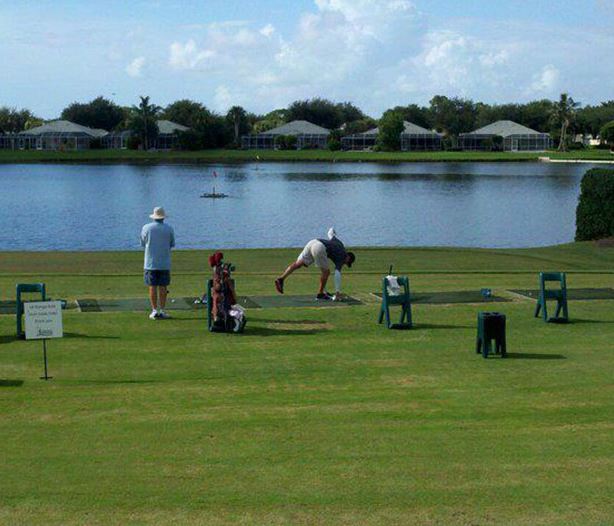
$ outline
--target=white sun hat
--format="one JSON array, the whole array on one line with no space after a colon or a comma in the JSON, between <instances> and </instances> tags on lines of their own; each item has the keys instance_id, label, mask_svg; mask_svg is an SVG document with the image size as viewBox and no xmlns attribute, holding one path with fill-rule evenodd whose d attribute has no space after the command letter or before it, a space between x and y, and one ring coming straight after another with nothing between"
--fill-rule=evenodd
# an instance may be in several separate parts
<instances>
[{"instance_id":1,"label":"white sun hat","mask_svg":"<svg viewBox=\"0 0 614 526\"><path fill-rule=\"evenodd\" d=\"M155 220L163 219L167 218L163 207L154 207L153 212L149 217Z\"/></svg>"}]
</instances>

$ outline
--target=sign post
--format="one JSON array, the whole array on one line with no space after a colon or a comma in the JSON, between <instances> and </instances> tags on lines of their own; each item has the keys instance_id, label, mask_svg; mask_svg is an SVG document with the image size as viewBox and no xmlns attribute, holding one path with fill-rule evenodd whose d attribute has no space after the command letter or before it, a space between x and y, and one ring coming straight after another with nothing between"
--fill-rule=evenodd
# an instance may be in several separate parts
<instances>
[{"instance_id":1,"label":"sign post","mask_svg":"<svg viewBox=\"0 0 614 526\"><path fill-rule=\"evenodd\" d=\"M36 301L36 302L24 302L25 324L25 332L26 340L37 339L42 340L43 344L44 374L41 379L48 380L53 377L48 376L47 351L47 347L46 343L47 339L63 337L62 314L61 301Z\"/></svg>"}]
</instances>

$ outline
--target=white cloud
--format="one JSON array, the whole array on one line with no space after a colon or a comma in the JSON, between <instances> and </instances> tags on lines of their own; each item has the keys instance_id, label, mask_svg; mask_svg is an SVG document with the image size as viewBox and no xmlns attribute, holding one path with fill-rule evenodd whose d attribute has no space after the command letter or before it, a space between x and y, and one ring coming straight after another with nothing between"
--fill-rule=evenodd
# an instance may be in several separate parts
<instances>
[{"instance_id":1,"label":"white cloud","mask_svg":"<svg viewBox=\"0 0 614 526\"><path fill-rule=\"evenodd\" d=\"M394 87L402 93L431 96L435 94L457 95L470 97L477 91L486 87L492 88L504 84L509 68L508 64L518 52L517 47L512 43L500 42L481 39L454 31L446 30L428 31L422 39L422 51L416 55L401 61L398 68L400 72L394 83Z\"/></svg>"},{"instance_id":2,"label":"white cloud","mask_svg":"<svg viewBox=\"0 0 614 526\"><path fill-rule=\"evenodd\" d=\"M259 30L259 33L267 38L272 36L275 31L275 29L273 25L269 23L263 27Z\"/></svg>"},{"instance_id":3,"label":"white cloud","mask_svg":"<svg viewBox=\"0 0 614 526\"><path fill-rule=\"evenodd\" d=\"M125 70L128 75L132 77L138 77L142 76L142 71L146 61L145 57L141 56L135 58L126 66Z\"/></svg>"},{"instance_id":4,"label":"white cloud","mask_svg":"<svg viewBox=\"0 0 614 526\"><path fill-rule=\"evenodd\" d=\"M199 50L194 40L190 39L184 45L179 42L175 42L170 45L170 49L169 64L176 69L193 69L206 63L207 61L215 56L215 51L207 49Z\"/></svg>"},{"instance_id":5,"label":"white cloud","mask_svg":"<svg viewBox=\"0 0 614 526\"><path fill-rule=\"evenodd\" d=\"M302 13L288 32L281 33L270 23L258 26L245 21L218 22L201 27L200 36L173 42L169 48L168 64L188 75L201 71L208 73L199 80L206 82L218 108L228 107L231 88L233 104L240 104L256 111L266 111L300 98L321 96L337 100L351 100L375 115L393 105L413 102L425 104L434 95L463 96L490 102L516 101L532 97L549 95L559 87L561 73L556 67L542 64L558 63L557 54L568 56L568 49L578 47L578 36L566 33L564 40L559 30L541 31L542 41L531 38L537 28L508 22L490 23L486 26L478 21L446 21L436 27L429 27L429 19L409 0L313 0L313 8ZM606 38L603 47L611 46L611 40Z\"/></svg>"},{"instance_id":6,"label":"white cloud","mask_svg":"<svg viewBox=\"0 0 614 526\"><path fill-rule=\"evenodd\" d=\"M551 94L555 92L558 85L560 74L559 70L553 65L550 64L543 67L540 73L538 73L533 76L533 82L531 83L529 91L536 94Z\"/></svg>"},{"instance_id":7,"label":"white cloud","mask_svg":"<svg viewBox=\"0 0 614 526\"><path fill-rule=\"evenodd\" d=\"M225 85L221 85L216 88L215 93L215 109L223 112L227 110L231 107L233 98L229 89Z\"/></svg>"}]
</instances>

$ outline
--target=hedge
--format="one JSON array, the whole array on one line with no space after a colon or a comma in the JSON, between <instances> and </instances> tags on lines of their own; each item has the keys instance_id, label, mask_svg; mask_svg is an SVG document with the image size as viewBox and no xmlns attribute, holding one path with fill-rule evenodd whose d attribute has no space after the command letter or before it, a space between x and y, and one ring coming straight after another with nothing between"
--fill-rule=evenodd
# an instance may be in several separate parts
<instances>
[{"instance_id":1,"label":"hedge","mask_svg":"<svg viewBox=\"0 0 614 526\"><path fill-rule=\"evenodd\" d=\"M590 169L583 177L581 184L581 192L576 214L576 241L582 241L600 239L614 236L614 169Z\"/></svg>"}]
</instances>

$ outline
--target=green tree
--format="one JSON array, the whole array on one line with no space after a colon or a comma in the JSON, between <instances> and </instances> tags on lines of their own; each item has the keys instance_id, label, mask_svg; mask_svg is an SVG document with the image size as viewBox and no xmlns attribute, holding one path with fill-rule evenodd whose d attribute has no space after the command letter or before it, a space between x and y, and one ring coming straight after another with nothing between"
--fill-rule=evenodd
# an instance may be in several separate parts
<instances>
[{"instance_id":1,"label":"green tree","mask_svg":"<svg viewBox=\"0 0 614 526\"><path fill-rule=\"evenodd\" d=\"M560 126L560 136L558 148L558 151L567 151L567 132L575 116L579 104L574 101L567 93L562 93L558 102L555 107L552 115L555 123Z\"/></svg>"},{"instance_id":2,"label":"green tree","mask_svg":"<svg viewBox=\"0 0 614 526\"><path fill-rule=\"evenodd\" d=\"M29 128L28 124L34 121L38 123L42 123L42 121L33 115L31 111L26 109L17 110L16 108L0 107L0 133L17 133Z\"/></svg>"},{"instance_id":3,"label":"green tree","mask_svg":"<svg viewBox=\"0 0 614 526\"><path fill-rule=\"evenodd\" d=\"M256 119L252 127L253 132L257 133L261 133L280 126L287 122L288 122L288 111L285 109L279 109L271 111L267 114Z\"/></svg>"},{"instance_id":4,"label":"green tree","mask_svg":"<svg viewBox=\"0 0 614 526\"><path fill-rule=\"evenodd\" d=\"M365 117L365 118L353 121L346 124L343 130L343 135L350 135L364 132L377 127L377 121L369 117Z\"/></svg>"},{"instance_id":5,"label":"green tree","mask_svg":"<svg viewBox=\"0 0 614 526\"><path fill-rule=\"evenodd\" d=\"M240 145L240 136L249 132L249 124L246 111L240 106L233 106L227 111L226 119L230 126L232 127L234 140L235 145Z\"/></svg>"},{"instance_id":6,"label":"green tree","mask_svg":"<svg viewBox=\"0 0 614 526\"><path fill-rule=\"evenodd\" d=\"M198 148L218 148L228 145L232 140L231 126L229 126L225 118L216 114L208 109L201 103L186 99L182 99L174 102L165 108L162 114L162 118L184 125L190 128L193 133L186 134L179 143L188 149L195 149L198 144Z\"/></svg>"},{"instance_id":7,"label":"green tree","mask_svg":"<svg viewBox=\"0 0 614 526\"><path fill-rule=\"evenodd\" d=\"M521 106L521 117L518 122L530 128L544 133L550 131L550 118L555 104L551 101L546 99L541 100L533 101Z\"/></svg>"},{"instance_id":8,"label":"green tree","mask_svg":"<svg viewBox=\"0 0 614 526\"><path fill-rule=\"evenodd\" d=\"M612 150L614 150L614 120L602 126L599 134L601 138L601 141L606 143L610 145Z\"/></svg>"},{"instance_id":9,"label":"green tree","mask_svg":"<svg viewBox=\"0 0 614 526\"><path fill-rule=\"evenodd\" d=\"M305 120L326 128L331 130L338 128L345 123L356 121L365 117L362 111L350 102L336 103L326 99L316 97L315 98L293 102L288 108L286 117L287 121L300 120Z\"/></svg>"},{"instance_id":10,"label":"green tree","mask_svg":"<svg viewBox=\"0 0 614 526\"><path fill-rule=\"evenodd\" d=\"M342 120L341 124L346 124L361 120L366 118L366 115L358 107L353 104L349 102L337 103L338 109L341 115Z\"/></svg>"},{"instance_id":11,"label":"green tree","mask_svg":"<svg viewBox=\"0 0 614 526\"><path fill-rule=\"evenodd\" d=\"M150 96L140 96L140 102L138 106L132 106L132 116L130 122L130 129L140 138L141 144L143 149L148 150L157 138L158 134L157 117L161 109L158 105L150 104Z\"/></svg>"},{"instance_id":12,"label":"green tree","mask_svg":"<svg viewBox=\"0 0 614 526\"><path fill-rule=\"evenodd\" d=\"M439 95L432 98L430 102L430 112L433 125L438 131L446 133L456 137L459 133L472 131L475 127L478 108L473 101L467 99L451 98Z\"/></svg>"},{"instance_id":13,"label":"green tree","mask_svg":"<svg viewBox=\"0 0 614 526\"><path fill-rule=\"evenodd\" d=\"M109 130L115 129L125 118L124 110L120 106L100 96L87 103L80 103L74 102L64 109L61 114L61 118L87 127Z\"/></svg>"},{"instance_id":14,"label":"green tree","mask_svg":"<svg viewBox=\"0 0 614 526\"><path fill-rule=\"evenodd\" d=\"M194 129L200 128L214 117L213 113L207 109L204 105L198 102L187 99L181 99L167 106L161 114L162 118L188 127Z\"/></svg>"},{"instance_id":15,"label":"green tree","mask_svg":"<svg viewBox=\"0 0 614 526\"><path fill-rule=\"evenodd\" d=\"M377 142L379 147L383 150L392 151L400 149L400 136L404 129L403 114L391 110L387 110L383 115L379 122L379 130Z\"/></svg>"},{"instance_id":16,"label":"green tree","mask_svg":"<svg viewBox=\"0 0 614 526\"><path fill-rule=\"evenodd\" d=\"M595 106L585 106L577 111L577 120L580 131L596 136L599 134L604 125L614 120L614 100L610 100Z\"/></svg>"},{"instance_id":17,"label":"green tree","mask_svg":"<svg viewBox=\"0 0 614 526\"><path fill-rule=\"evenodd\" d=\"M427 129L431 129L433 126L430 112L428 108L414 104L410 104L406 106L396 106L391 110L402 115L404 120L410 122Z\"/></svg>"}]
</instances>

